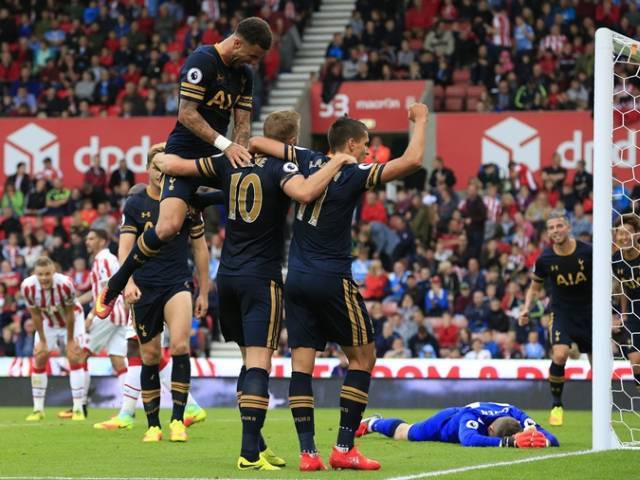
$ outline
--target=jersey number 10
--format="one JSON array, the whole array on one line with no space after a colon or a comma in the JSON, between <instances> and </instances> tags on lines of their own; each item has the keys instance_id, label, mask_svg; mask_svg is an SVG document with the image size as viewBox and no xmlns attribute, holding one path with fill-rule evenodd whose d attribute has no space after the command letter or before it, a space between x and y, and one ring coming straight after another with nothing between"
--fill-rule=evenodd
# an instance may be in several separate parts
<instances>
[{"instance_id":1,"label":"jersey number 10","mask_svg":"<svg viewBox=\"0 0 640 480\"><path fill-rule=\"evenodd\" d=\"M260 213L262 205L262 187L260 179L254 172L244 177L241 182L242 172L231 174L228 213L228 218L232 220L236 220L236 212L239 211L241 218L247 223L252 223L257 219ZM247 199L249 187L253 188L253 203L249 209Z\"/></svg>"}]
</instances>

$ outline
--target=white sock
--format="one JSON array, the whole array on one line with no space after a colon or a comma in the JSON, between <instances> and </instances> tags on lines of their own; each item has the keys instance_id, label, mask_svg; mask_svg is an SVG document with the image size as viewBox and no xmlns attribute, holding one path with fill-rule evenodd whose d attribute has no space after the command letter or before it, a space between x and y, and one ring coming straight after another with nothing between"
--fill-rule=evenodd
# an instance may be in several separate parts
<instances>
[{"instance_id":1,"label":"white sock","mask_svg":"<svg viewBox=\"0 0 640 480\"><path fill-rule=\"evenodd\" d=\"M32 392L34 408L34 411L44 411L44 405L46 392L48 381L48 377L46 373L37 373L33 372L31 375Z\"/></svg>"},{"instance_id":2,"label":"white sock","mask_svg":"<svg viewBox=\"0 0 640 480\"><path fill-rule=\"evenodd\" d=\"M73 411L83 411L83 403L85 388L85 370L81 367L72 367L69 375L70 381L71 390L73 402Z\"/></svg>"},{"instance_id":3,"label":"white sock","mask_svg":"<svg viewBox=\"0 0 640 480\"><path fill-rule=\"evenodd\" d=\"M83 404L86 405L88 404L88 397L90 386L91 380L91 376L87 366L83 368L84 374L84 385L83 400Z\"/></svg>"},{"instance_id":4,"label":"white sock","mask_svg":"<svg viewBox=\"0 0 640 480\"><path fill-rule=\"evenodd\" d=\"M141 383L140 376L141 368L140 364L135 366L129 366L124 379L122 405L119 414L122 415L124 414L134 416L137 402L141 392Z\"/></svg>"},{"instance_id":5,"label":"white sock","mask_svg":"<svg viewBox=\"0 0 640 480\"><path fill-rule=\"evenodd\" d=\"M119 383L120 391L123 391L128 369L126 366L125 368L121 370L116 372L117 377Z\"/></svg>"}]
</instances>

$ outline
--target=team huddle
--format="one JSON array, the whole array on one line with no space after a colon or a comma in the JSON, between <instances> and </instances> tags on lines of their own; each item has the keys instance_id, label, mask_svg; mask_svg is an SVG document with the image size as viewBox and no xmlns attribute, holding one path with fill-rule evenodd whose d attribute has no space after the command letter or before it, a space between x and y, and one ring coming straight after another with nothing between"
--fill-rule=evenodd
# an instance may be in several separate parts
<instances>
[{"instance_id":1,"label":"team huddle","mask_svg":"<svg viewBox=\"0 0 640 480\"><path fill-rule=\"evenodd\" d=\"M85 328L84 314L70 278L55 272L53 263L46 256L36 261L34 274L23 282L22 292L36 324L37 336L32 382L34 410L27 420L42 420L47 383L46 364L50 350L67 348L73 406L66 414L73 420L85 420L89 380L87 356L106 349L122 387L122 408L118 415L94 427L109 430L132 427L137 399L141 396L149 426L142 441L157 442L164 438L159 416L161 385L170 391L173 405L169 427L170 441L187 442L187 426L204 420L207 414L190 395L189 339L192 315L202 316L207 312L208 254L201 211L206 205L224 204L227 216L226 235L216 281L220 299L220 323L225 339L239 344L244 362L236 384L243 436L237 466L240 470L278 470L287 464L268 447L262 434L269 403L269 375L272 355L277 346L284 309L293 365L288 397L300 448L300 471L326 470L315 443L313 373L316 351L323 351L327 342L338 342L350 363L340 393L340 418L336 442L328 461L332 468L379 470L380 463L361 454L353 439L374 432L399 440L452 442L468 446L539 448L559 445L558 440L525 413L511 405L479 402L443 411L424 421L411 425L399 419L364 418L375 355L373 324L351 273L351 225L354 212L365 191L406 176L422 167L428 112L425 104L410 105L407 115L416 128L403 155L384 164L363 164L369 139L366 125L349 117L336 120L328 131L329 155L298 147L299 115L291 111L271 113L264 122L264 137L250 137L252 68L271 46L271 31L265 21L251 17L239 23L235 33L217 45L200 47L190 55L181 72L179 118L166 143L153 146L148 154L149 185L134 187L124 207L117 258L108 251L109 237L104 230L91 230L85 240L93 261L91 276L93 307ZM562 212L554 212L546 223L553 245L539 257L520 318L522 326L528 322L528 310L546 279L551 283L553 321L549 328L553 350L549 377L553 401L550 424L563 425L562 395L564 368L572 342L589 354L591 346L591 247L570 237L568 221ZM282 277L286 217L293 199L295 215L285 283ZM188 248L193 252L198 292L194 300L193 274L188 263ZM225 137L233 113L233 140ZM167 345L171 356L162 354Z\"/></svg>"}]
</instances>

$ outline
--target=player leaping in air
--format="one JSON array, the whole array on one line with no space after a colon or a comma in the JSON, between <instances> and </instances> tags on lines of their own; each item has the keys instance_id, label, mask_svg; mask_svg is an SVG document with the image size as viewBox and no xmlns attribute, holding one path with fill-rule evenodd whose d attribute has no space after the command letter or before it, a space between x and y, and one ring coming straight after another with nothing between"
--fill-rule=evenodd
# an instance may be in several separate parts
<instances>
[{"instance_id":1,"label":"player leaping in air","mask_svg":"<svg viewBox=\"0 0 640 480\"><path fill-rule=\"evenodd\" d=\"M227 341L235 341L241 348L244 365L238 380L238 392L243 429L241 452L236 466L242 470L276 470L285 463L268 449L260 433L265 420L269 400L268 383L272 355L278 344L283 307L282 294L282 271L286 218L290 205L290 198L305 203L311 202L321 195L329 183L345 164L355 162L355 158L345 154L336 154L322 169L305 179L296 164L257 154L248 167L234 169L224 155L187 162L172 155L158 155L157 163L164 172L176 175L200 175L217 177L221 182L227 207L226 235L217 280L220 302L220 318L223 335ZM295 112L273 112L264 123L264 134L277 141L287 143L297 142L300 116Z\"/></svg>"},{"instance_id":2,"label":"player leaping in air","mask_svg":"<svg viewBox=\"0 0 640 480\"><path fill-rule=\"evenodd\" d=\"M251 17L240 22L235 32L219 44L199 47L187 59L180 76L180 101L177 122L166 143L166 152L190 159L206 157L223 152L233 165L237 166L249 161L251 156L245 147L249 139L252 96L253 75L250 65L259 61L271 46L272 36L268 24L262 19ZM219 180L197 178L173 177L165 176L163 180L159 216L157 224L143 233L118 271L112 277L96 302L95 313L100 318L106 318L110 313L118 296L124 289L133 272L162 249L180 230L187 214L188 205L198 187L202 185L217 186ZM233 110L234 117L234 142L225 137Z\"/></svg>"},{"instance_id":3,"label":"player leaping in air","mask_svg":"<svg viewBox=\"0 0 640 480\"><path fill-rule=\"evenodd\" d=\"M567 361L572 343L576 343L582 353L587 353L591 361L592 343L592 246L572 238L569 221L564 210L554 210L549 215L546 226L552 245L544 250L537 259L532 274L532 280L519 316L519 325L523 326L529 323L529 310L542 288L544 281L548 280L551 287L551 320L549 326L549 339L552 346L552 360L549 370L549 380L553 402L549 420L550 425L559 426L563 425L563 411L562 394L564 383L565 365Z\"/></svg>"},{"instance_id":4,"label":"player leaping in air","mask_svg":"<svg viewBox=\"0 0 640 480\"><path fill-rule=\"evenodd\" d=\"M375 432L396 440L406 440L416 442L427 441L436 442L457 443L467 447L499 447L532 448L558 447L559 443L556 437L544 429L523 411L509 404L482 402L476 402L463 407L456 407L444 409L428 419L412 424L396 418L383 418L379 416L373 416L362 421L355 436L359 437Z\"/></svg>"}]
</instances>

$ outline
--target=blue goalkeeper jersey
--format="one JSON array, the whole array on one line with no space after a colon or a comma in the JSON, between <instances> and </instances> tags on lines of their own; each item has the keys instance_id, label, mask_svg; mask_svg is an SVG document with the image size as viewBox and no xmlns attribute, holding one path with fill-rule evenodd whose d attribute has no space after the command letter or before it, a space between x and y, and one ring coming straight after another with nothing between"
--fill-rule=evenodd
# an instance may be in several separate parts
<instances>
[{"instance_id":1,"label":"blue goalkeeper jersey","mask_svg":"<svg viewBox=\"0 0 640 480\"><path fill-rule=\"evenodd\" d=\"M409 439L413 441L438 441L452 443L459 443L464 446L477 447L496 447L500 446L502 438L489 436L488 427L498 418L508 416L517 419L523 428L535 426L537 430L543 433L552 446L559 446L559 442L554 435L545 430L523 411L511 405L502 403L476 402L463 407L457 407L445 409L427 420L414 424L409 431Z\"/></svg>"}]
</instances>

